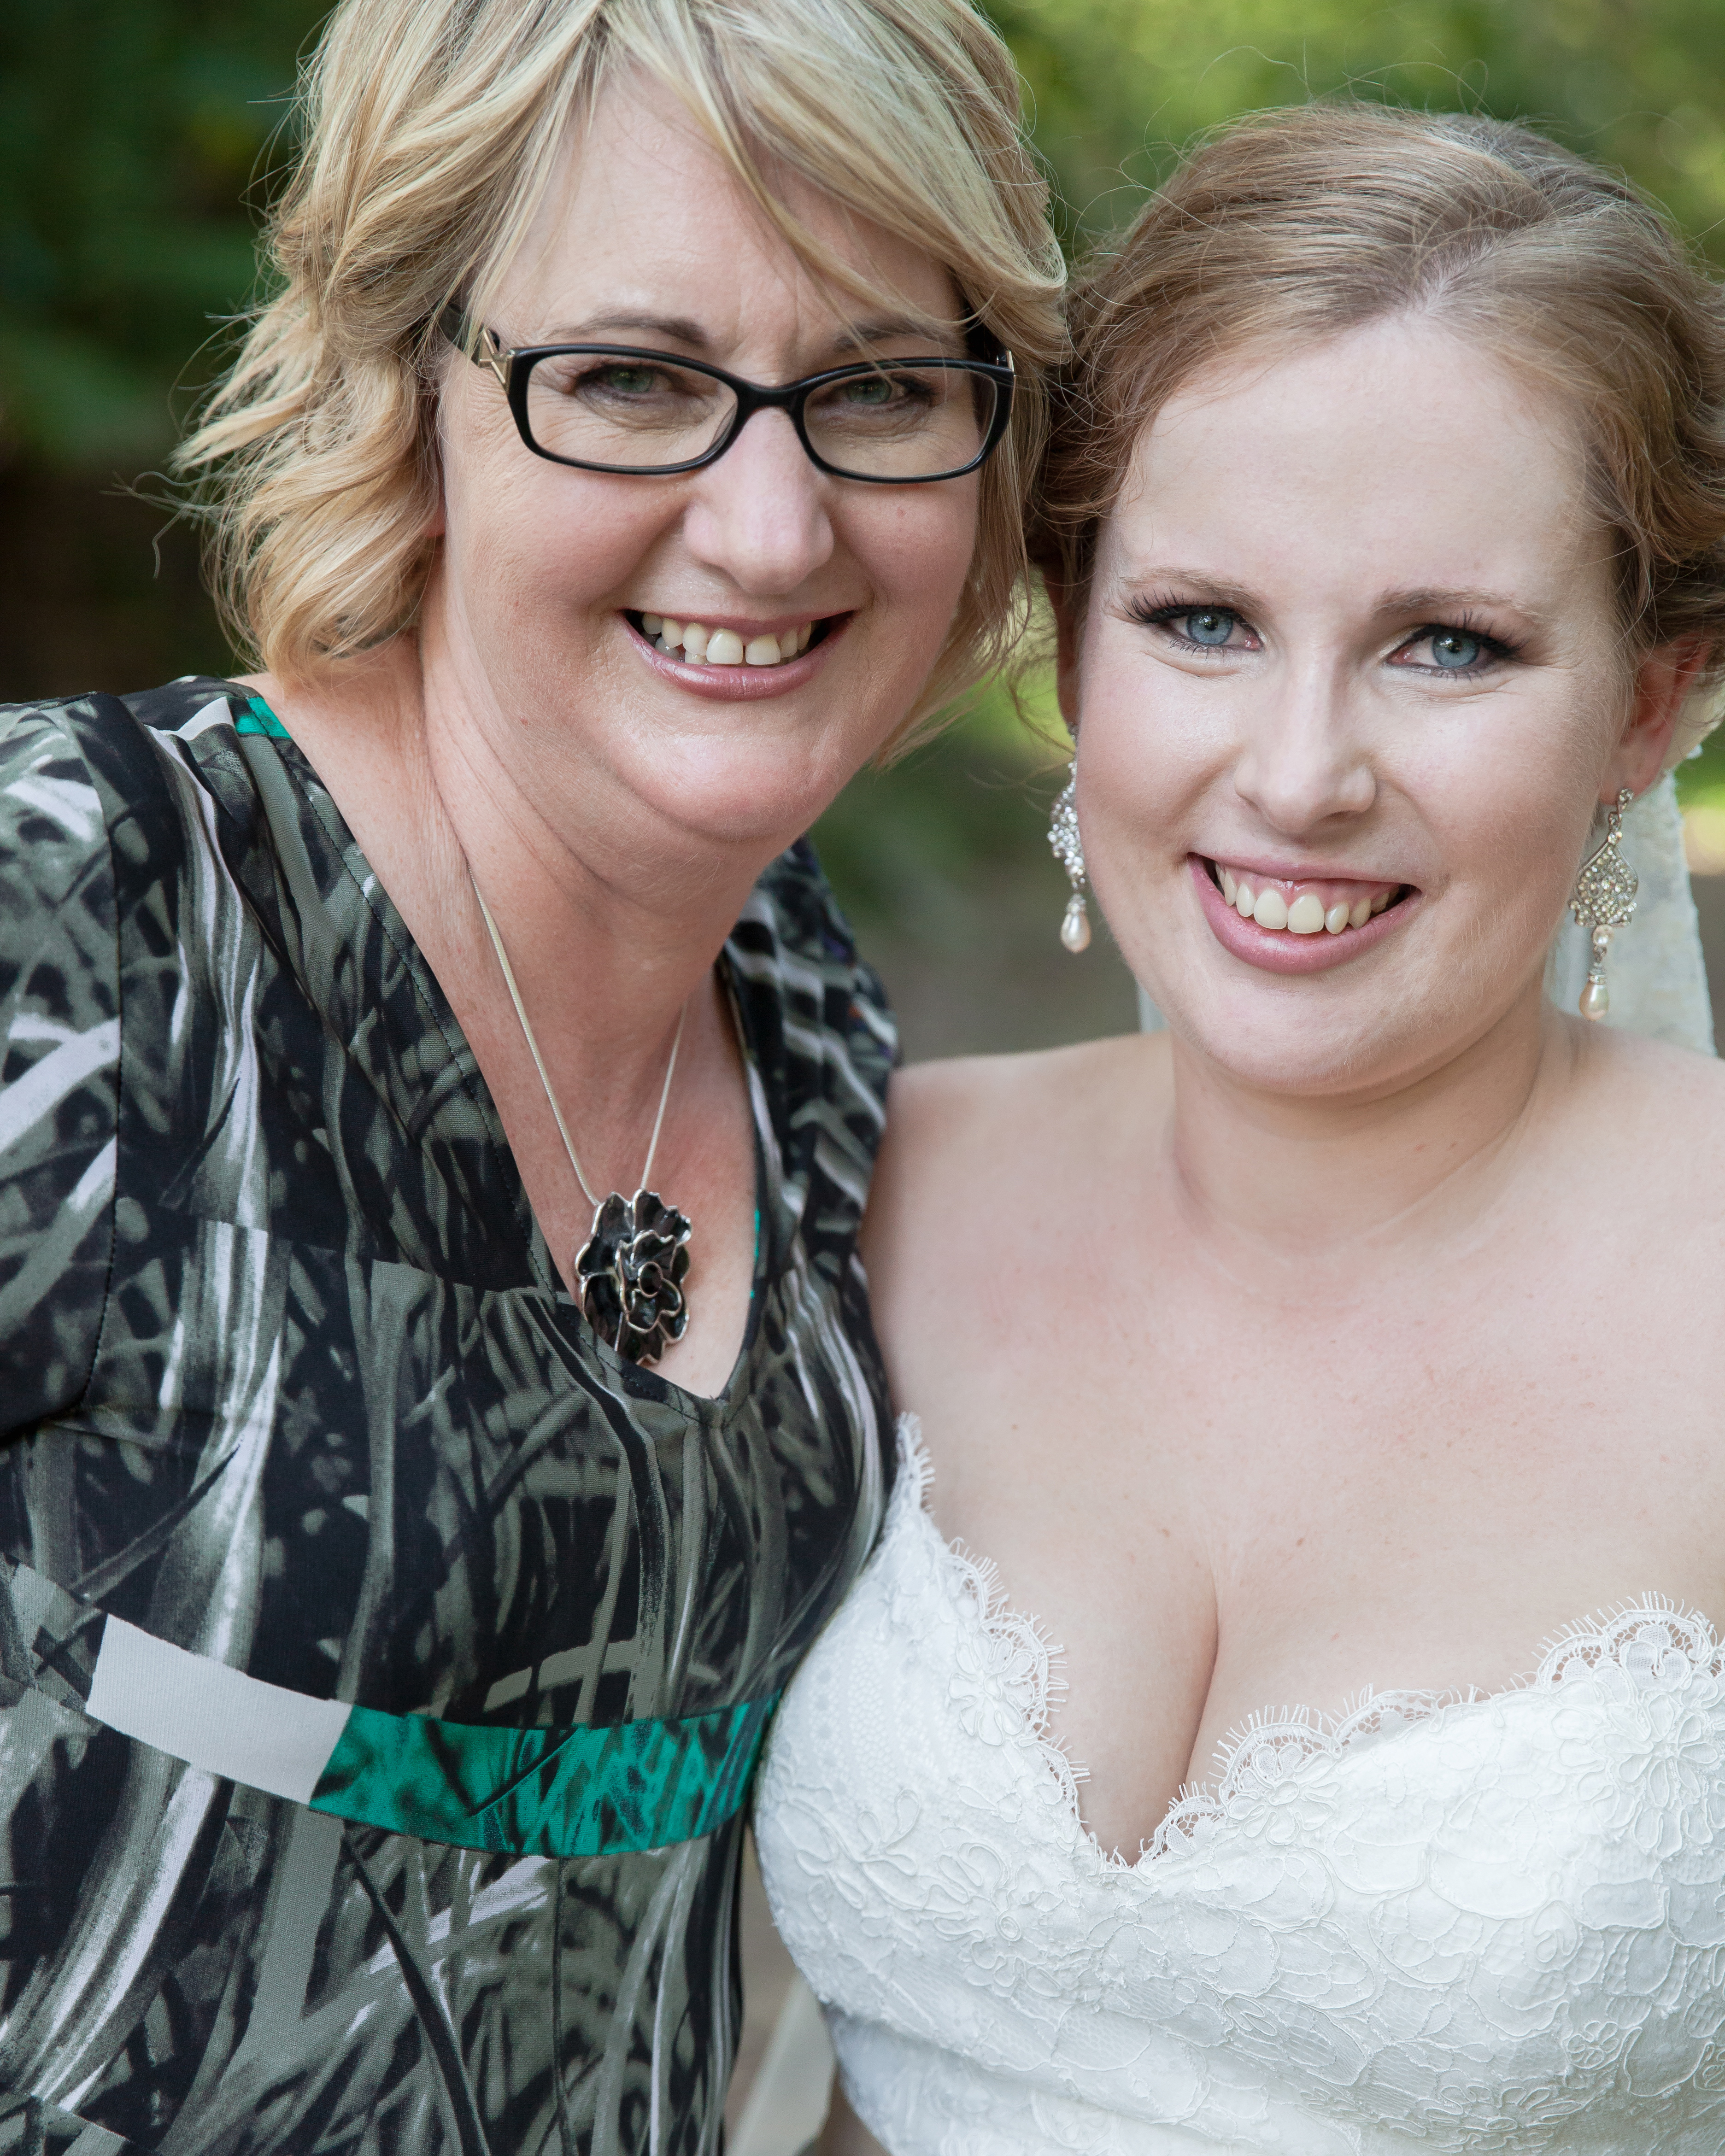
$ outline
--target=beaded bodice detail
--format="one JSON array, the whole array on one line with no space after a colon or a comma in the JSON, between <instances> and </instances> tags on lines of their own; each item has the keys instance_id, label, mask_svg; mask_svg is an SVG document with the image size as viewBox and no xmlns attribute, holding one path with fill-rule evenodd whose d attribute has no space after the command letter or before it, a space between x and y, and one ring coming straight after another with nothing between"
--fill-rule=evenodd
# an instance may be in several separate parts
<instances>
[{"instance_id":1,"label":"beaded bodice detail","mask_svg":"<svg viewBox=\"0 0 1725 2156\"><path fill-rule=\"evenodd\" d=\"M1449 2152L1594 2152L1594 2156L1717 2156L1725 2141L1725 1680L1711 1625L1655 1598L1564 1632L1522 1685L1493 1695L1377 1694L1335 1724L1304 1713L1261 1719L1232 1742L1215 1789L1183 1795L1134 1863L1103 1853L1081 1821L1073 1769L1046 1729L1056 1656L1033 1623L1005 1609L990 1570L946 1545L925 1511L927 1469L911 1425L901 1431L905 1466L871 1563L793 1682L778 1716L757 1800L757 1839L776 1920L828 2014L851 2102L892 2156L1023 2156L1069 2148L1117 2156L1449 2156Z\"/></svg>"}]
</instances>

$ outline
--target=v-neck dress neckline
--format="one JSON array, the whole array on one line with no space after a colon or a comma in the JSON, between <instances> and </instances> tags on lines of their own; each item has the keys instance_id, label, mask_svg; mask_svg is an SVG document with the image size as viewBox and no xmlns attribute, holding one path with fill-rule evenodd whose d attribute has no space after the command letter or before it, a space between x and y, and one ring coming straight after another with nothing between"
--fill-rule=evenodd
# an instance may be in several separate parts
<instances>
[{"instance_id":1,"label":"v-neck dress neckline","mask_svg":"<svg viewBox=\"0 0 1725 2156\"><path fill-rule=\"evenodd\" d=\"M489 1133L501 1174L511 1188L514 1214L534 1276L569 1312L592 1353L620 1378L649 1381L691 1414L720 1412L744 1396L757 1327L768 1240L764 1231L770 1201L766 1155L772 1137L748 1019L737 997L726 952L721 951L716 965L742 1055L749 1100L754 1187L754 1235L749 1302L742 1338L723 1385L713 1394L698 1394L649 1368L627 1361L590 1323L565 1284L531 1200L484 1071L444 988L315 765L266 700L238 683L229 683L230 699L244 706L234 732L269 739L336 851L349 875L410 974L451 1062Z\"/></svg>"}]
</instances>

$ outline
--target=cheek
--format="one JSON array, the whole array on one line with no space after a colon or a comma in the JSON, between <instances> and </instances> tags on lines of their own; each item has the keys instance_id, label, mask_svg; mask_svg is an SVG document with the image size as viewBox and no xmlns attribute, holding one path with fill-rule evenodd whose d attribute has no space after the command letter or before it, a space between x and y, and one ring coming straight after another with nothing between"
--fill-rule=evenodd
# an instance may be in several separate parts
<instances>
[{"instance_id":1,"label":"cheek","mask_svg":"<svg viewBox=\"0 0 1725 2156\"><path fill-rule=\"evenodd\" d=\"M473 615L562 613L589 601L605 601L650 544L664 519L655 489L639 482L611 481L551 464L524 449L505 410L500 424L493 413L449 434L444 449L444 568Z\"/></svg>"},{"instance_id":2,"label":"cheek","mask_svg":"<svg viewBox=\"0 0 1725 2156\"><path fill-rule=\"evenodd\" d=\"M841 543L855 558L873 593L901 619L906 615L947 619L958 600L968 574L978 535L978 493L973 480L914 489L860 490L847 505L840 533Z\"/></svg>"},{"instance_id":3,"label":"cheek","mask_svg":"<svg viewBox=\"0 0 1725 2156\"><path fill-rule=\"evenodd\" d=\"M1147 868L1163 847L1173 847L1182 861L1188 844L1197 842L1193 818L1209 788L1227 784L1236 738L1230 704L1214 682L1193 682L1133 650L1109 650L1106 629L1088 639L1082 662L1076 748L1086 828L1095 831L1093 850L1100 859L1122 854Z\"/></svg>"},{"instance_id":4,"label":"cheek","mask_svg":"<svg viewBox=\"0 0 1725 2156\"><path fill-rule=\"evenodd\" d=\"M1547 932L1562 913L1589 829L1618 716L1609 695L1584 700L1563 684L1553 683L1522 700L1481 706L1481 723L1458 726L1453 739L1406 756L1395 783L1429 834L1440 886L1471 889L1507 918L1527 916L1533 929Z\"/></svg>"}]
</instances>

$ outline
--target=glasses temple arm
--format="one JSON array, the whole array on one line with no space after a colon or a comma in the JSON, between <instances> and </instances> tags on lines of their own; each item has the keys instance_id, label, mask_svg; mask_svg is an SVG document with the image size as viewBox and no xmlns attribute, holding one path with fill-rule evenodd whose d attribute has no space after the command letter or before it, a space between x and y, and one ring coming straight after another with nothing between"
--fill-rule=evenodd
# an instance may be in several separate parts
<instances>
[{"instance_id":1,"label":"glasses temple arm","mask_svg":"<svg viewBox=\"0 0 1725 2156\"><path fill-rule=\"evenodd\" d=\"M474 322L456 301L449 301L437 317L438 326L446 339L477 366L490 371L507 390L509 354L492 331L481 326L475 338Z\"/></svg>"}]
</instances>

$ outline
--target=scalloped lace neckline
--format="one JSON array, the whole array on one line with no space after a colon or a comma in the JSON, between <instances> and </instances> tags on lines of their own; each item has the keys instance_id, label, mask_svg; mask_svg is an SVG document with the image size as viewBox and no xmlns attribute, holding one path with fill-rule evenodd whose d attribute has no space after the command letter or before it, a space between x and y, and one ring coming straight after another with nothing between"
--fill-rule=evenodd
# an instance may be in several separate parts
<instances>
[{"instance_id":1,"label":"scalloped lace neckline","mask_svg":"<svg viewBox=\"0 0 1725 2156\"><path fill-rule=\"evenodd\" d=\"M1215 1781L1183 1785L1136 1858L1105 1850L1083 1819L1077 1785L1088 1774L1050 1731L1054 1702L1067 1690L1061 1650L1035 1618L1010 1607L994 1563L942 1536L927 1506L934 1473L916 1416L904 1413L898 1420L899 1474L881 1545L908 1525L925 1534L988 1650L985 1667L963 1669L954 1678L953 1694L967 1727L1022 1747L1059 1785L1073 1824L1104 1866L1132 1872L1203 1846L1219 1830L1260 1808L1312 1761L1364 1750L1421 1724L1560 1686L1615 1666L1640 1688L1675 1683L1692 1671L1716 1676L1725 1671L1725 1653L1709 1620L1655 1593L1562 1627L1540 1646L1533 1671L1497 1688L1369 1691L1337 1715L1305 1707L1256 1712L1222 1740Z\"/></svg>"}]
</instances>

